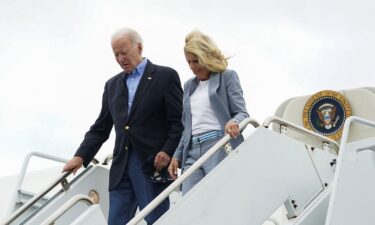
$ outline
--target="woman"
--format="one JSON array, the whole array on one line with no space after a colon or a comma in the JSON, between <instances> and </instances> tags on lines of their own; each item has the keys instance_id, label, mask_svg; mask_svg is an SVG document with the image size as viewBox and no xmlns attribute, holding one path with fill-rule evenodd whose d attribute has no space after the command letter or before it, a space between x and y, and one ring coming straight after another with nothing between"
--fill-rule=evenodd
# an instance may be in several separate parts
<instances>
[{"instance_id":1,"label":"woman","mask_svg":"<svg viewBox=\"0 0 375 225\"><path fill-rule=\"evenodd\" d=\"M168 168L168 172L173 179L177 179L177 169L180 165L183 173L204 154L219 140L227 133L234 138L231 142L233 149L243 141L238 125L241 121L249 116L247 112L243 95L238 76L235 71L227 69L227 60L220 50L211 39L211 38L199 31L193 31L186 36L184 50L186 59L195 77L187 81L184 86L183 109L182 121L184 125L184 130L179 144ZM218 163L224 159L226 155L225 151L222 149L217 152L186 180L182 185L182 192L183 196L188 191L214 168Z\"/></svg>"}]
</instances>

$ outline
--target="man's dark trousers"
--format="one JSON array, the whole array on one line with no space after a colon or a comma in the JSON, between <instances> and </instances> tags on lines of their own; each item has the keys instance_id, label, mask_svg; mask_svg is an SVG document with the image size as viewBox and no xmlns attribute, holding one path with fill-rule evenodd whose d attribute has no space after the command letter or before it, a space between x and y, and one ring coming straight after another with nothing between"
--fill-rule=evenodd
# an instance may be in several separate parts
<instances>
[{"instance_id":1,"label":"man's dark trousers","mask_svg":"<svg viewBox=\"0 0 375 225\"><path fill-rule=\"evenodd\" d=\"M108 225L124 225L130 221L134 216L138 205L140 209L142 209L163 191L167 185L150 183L142 173L141 166L142 162L140 158L133 148L130 147L128 164L123 177L119 185L114 190L110 191L110 205L108 221ZM169 209L169 198L167 198L145 218L148 225L151 225Z\"/></svg>"}]
</instances>

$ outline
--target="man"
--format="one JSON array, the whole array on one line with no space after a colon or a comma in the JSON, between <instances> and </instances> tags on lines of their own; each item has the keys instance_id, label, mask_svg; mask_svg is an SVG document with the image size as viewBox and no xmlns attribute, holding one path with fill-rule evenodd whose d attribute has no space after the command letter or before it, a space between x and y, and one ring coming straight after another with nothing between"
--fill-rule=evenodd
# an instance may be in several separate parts
<instances>
[{"instance_id":1,"label":"man","mask_svg":"<svg viewBox=\"0 0 375 225\"><path fill-rule=\"evenodd\" d=\"M116 32L112 37L112 47L116 60L124 71L111 78L106 82L100 115L85 136L83 141L72 159L68 161L63 170L76 172L82 165L87 166L103 144L108 138L114 124L116 137L112 163L109 180L110 203L108 225L124 225L133 218L137 207L143 208L164 190L166 186L149 182L141 171L141 163L150 157L155 156L154 162L155 170L159 171L168 165L181 137L182 127L181 119L182 113L182 90L179 77L176 71L170 68L152 64L148 59L142 57L143 44L140 35L135 31L129 28L125 28ZM169 209L169 199L167 199L145 218L148 224L153 224L163 213Z\"/></svg>"}]
</instances>

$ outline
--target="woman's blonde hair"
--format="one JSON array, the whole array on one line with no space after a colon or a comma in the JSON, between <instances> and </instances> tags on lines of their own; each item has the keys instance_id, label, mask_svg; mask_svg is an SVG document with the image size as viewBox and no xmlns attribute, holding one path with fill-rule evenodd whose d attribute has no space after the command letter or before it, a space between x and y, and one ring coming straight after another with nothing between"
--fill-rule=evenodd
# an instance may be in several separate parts
<instances>
[{"instance_id":1,"label":"woman's blonde hair","mask_svg":"<svg viewBox=\"0 0 375 225\"><path fill-rule=\"evenodd\" d=\"M221 72L226 69L228 64L227 59L221 52L217 46L212 39L203 33L195 30L191 32L186 36L184 49L185 53L190 53L195 55L198 59L199 64L207 69L212 72Z\"/></svg>"}]
</instances>

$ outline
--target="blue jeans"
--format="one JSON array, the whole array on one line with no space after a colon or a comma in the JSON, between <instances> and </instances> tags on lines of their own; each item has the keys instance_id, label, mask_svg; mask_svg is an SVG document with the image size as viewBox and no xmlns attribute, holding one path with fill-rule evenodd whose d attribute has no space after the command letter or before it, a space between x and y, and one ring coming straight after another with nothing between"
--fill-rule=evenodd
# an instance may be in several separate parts
<instances>
[{"instance_id":1,"label":"blue jeans","mask_svg":"<svg viewBox=\"0 0 375 225\"><path fill-rule=\"evenodd\" d=\"M109 193L110 201L108 223L110 225L124 225L130 221L135 215L138 206L141 210L157 196L168 186L165 185L152 183L147 180L141 170L141 166L142 162L135 150L130 147L129 154L128 163L121 182L116 188ZM169 198L167 198L145 218L148 225L152 224L168 210L170 205Z\"/></svg>"},{"instance_id":2,"label":"blue jeans","mask_svg":"<svg viewBox=\"0 0 375 225\"><path fill-rule=\"evenodd\" d=\"M184 195L196 184L207 175L210 171L226 157L225 149L222 147L212 156L199 168L193 173L183 182L182 187L182 194ZM190 144L190 146L186 161L182 169L182 173L191 167L192 164L194 163L222 138L222 136L205 141L205 142L195 144L194 145Z\"/></svg>"}]
</instances>

